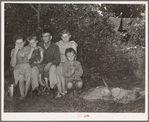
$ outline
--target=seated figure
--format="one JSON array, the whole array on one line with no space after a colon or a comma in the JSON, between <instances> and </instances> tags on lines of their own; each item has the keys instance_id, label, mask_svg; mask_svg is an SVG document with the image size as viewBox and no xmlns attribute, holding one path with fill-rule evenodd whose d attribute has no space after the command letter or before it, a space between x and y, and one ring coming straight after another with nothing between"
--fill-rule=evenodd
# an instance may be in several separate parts
<instances>
[{"instance_id":1,"label":"seated figure","mask_svg":"<svg viewBox=\"0 0 149 122\"><path fill-rule=\"evenodd\" d=\"M41 63L42 63L43 59L43 53L44 53L43 49L39 46L36 44L38 44L38 40L37 36L34 35L27 38L27 39L29 43L29 46L27 47L30 47L30 52L28 56L29 63L32 69L32 80L31 85L32 83L32 89L33 93L38 93L39 91L38 86L39 88L39 84L44 87L45 85L42 81L42 77L41 79L43 72L43 67ZM39 76L36 76L35 73L38 74L34 71L36 70L39 74Z\"/></svg>"},{"instance_id":2,"label":"seated figure","mask_svg":"<svg viewBox=\"0 0 149 122\"><path fill-rule=\"evenodd\" d=\"M31 67L30 67L28 58L29 50L25 47L24 46L25 42L23 36L21 35L15 35L14 38L15 47L16 48L12 49L11 54L11 61L10 63L13 68L14 75L15 85L17 85L19 81L19 87L21 95L20 100L23 100L27 95L28 91L30 87L31 81Z\"/></svg>"},{"instance_id":3,"label":"seated figure","mask_svg":"<svg viewBox=\"0 0 149 122\"><path fill-rule=\"evenodd\" d=\"M52 97L53 95L55 86L56 86L58 82L57 79L57 74L56 70L58 65L59 65L60 61L60 54L59 47L55 44L52 42L52 34L51 30L47 29L45 29L44 31L43 29L42 36L42 41L39 45L44 51L43 57L44 57L42 62L41 64L43 67L43 77L45 81L46 85L46 86L50 91L51 89ZM37 70L37 68L34 72L37 74L35 75L39 75L39 74Z\"/></svg>"},{"instance_id":4,"label":"seated figure","mask_svg":"<svg viewBox=\"0 0 149 122\"><path fill-rule=\"evenodd\" d=\"M73 89L74 95L78 95L76 94L77 92L77 90L81 89L83 85L83 82L80 77L82 76L83 72L81 65L79 61L76 61L76 53L74 49L72 48L67 48L65 52L65 55L67 59L68 60L61 64L62 66L62 73L61 75L59 74L62 78L63 76L63 79L65 79L64 85L66 84L68 90ZM59 97L58 95L57 97Z\"/></svg>"}]
</instances>

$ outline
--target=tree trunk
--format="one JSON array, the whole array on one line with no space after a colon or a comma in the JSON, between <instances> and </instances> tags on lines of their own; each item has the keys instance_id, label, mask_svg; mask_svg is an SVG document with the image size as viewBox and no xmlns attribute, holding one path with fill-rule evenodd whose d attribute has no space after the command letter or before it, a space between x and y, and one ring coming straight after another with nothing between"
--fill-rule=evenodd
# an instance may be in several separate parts
<instances>
[{"instance_id":1,"label":"tree trunk","mask_svg":"<svg viewBox=\"0 0 149 122\"><path fill-rule=\"evenodd\" d=\"M38 7L37 17L38 25L38 30L40 27L40 16L41 8L41 4L39 4Z\"/></svg>"}]
</instances>

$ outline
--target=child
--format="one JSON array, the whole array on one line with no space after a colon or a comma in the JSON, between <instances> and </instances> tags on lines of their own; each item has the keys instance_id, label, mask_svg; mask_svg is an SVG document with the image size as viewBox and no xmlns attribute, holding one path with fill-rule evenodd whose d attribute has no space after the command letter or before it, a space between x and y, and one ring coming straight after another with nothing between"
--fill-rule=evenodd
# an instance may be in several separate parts
<instances>
[{"instance_id":1,"label":"child","mask_svg":"<svg viewBox=\"0 0 149 122\"><path fill-rule=\"evenodd\" d=\"M67 30L63 30L61 34L61 39L63 40L60 40L60 41L56 43L59 47L61 56L61 62L65 62L67 60L65 54L66 49L68 48L72 48L76 51L74 52L77 52L77 48L78 44L74 41L69 39L71 38L71 36L70 32Z\"/></svg>"},{"instance_id":2,"label":"child","mask_svg":"<svg viewBox=\"0 0 149 122\"><path fill-rule=\"evenodd\" d=\"M67 30L63 30L61 34L61 39L63 40L60 40L60 41L56 43L59 47L60 52L61 62L57 68L57 78L58 82L57 86L58 90L58 93L56 97L61 97L61 96L66 94L67 92L65 86L65 80L62 74L62 65L66 60L67 62L67 59L65 55L65 52L67 48L72 48L76 51L74 52L77 52L77 48L78 44L74 41L69 39L71 38L71 36L70 32Z\"/></svg>"},{"instance_id":3,"label":"child","mask_svg":"<svg viewBox=\"0 0 149 122\"><path fill-rule=\"evenodd\" d=\"M80 62L76 61L76 53L74 49L72 48L67 48L65 52L65 57L66 55L67 61L63 64L62 68L63 76L64 76L67 87L67 89L73 89L74 94L75 96L77 92L76 91L82 88L83 84L83 82L80 77L81 75L82 77L83 72Z\"/></svg>"},{"instance_id":4,"label":"child","mask_svg":"<svg viewBox=\"0 0 149 122\"><path fill-rule=\"evenodd\" d=\"M30 68L37 67L38 68L39 74L39 81L41 84L41 76L43 71L43 67L42 67L41 63L43 60L43 52L44 52L42 48L38 46L37 45L38 41L36 36L29 36L31 37L27 37L29 38L27 39L31 47L31 50L28 56L30 66L32 67ZM32 89L34 90L32 91L37 90L38 90L38 86L34 85L36 87Z\"/></svg>"}]
</instances>

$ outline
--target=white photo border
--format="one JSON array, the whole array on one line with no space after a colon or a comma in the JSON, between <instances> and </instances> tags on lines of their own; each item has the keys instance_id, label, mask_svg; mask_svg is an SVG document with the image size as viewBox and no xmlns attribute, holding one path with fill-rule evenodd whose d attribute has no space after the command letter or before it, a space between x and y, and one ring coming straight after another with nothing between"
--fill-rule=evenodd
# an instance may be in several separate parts
<instances>
[{"instance_id":1,"label":"white photo border","mask_svg":"<svg viewBox=\"0 0 149 122\"><path fill-rule=\"evenodd\" d=\"M2 1L1 4L1 102L1 120L4 121L53 121L63 121L67 120L74 121L98 121L109 121L126 120L141 121L148 120L148 40L148 2L146 1L102 1L91 1L93 2L85 1L56 1L52 2L48 1L36 1L38 2L32 1ZM4 4L7 3L30 3L55 4L64 4L62 3L69 4L73 3L80 4L93 4L97 3L104 4L108 3L109 4L145 4L146 6L146 29L145 27L146 35L145 55L146 57L145 59L146 61L145 66L146 64L145 71L145 95L145 113L44 113L14 113L16 112L10 113L4 113L4 39L5 41L4 34ZM85 115L89 115L89 117L84 117ZM83 117L78 117L78 115L80 115Z\"/></svg>"}]
</instances>

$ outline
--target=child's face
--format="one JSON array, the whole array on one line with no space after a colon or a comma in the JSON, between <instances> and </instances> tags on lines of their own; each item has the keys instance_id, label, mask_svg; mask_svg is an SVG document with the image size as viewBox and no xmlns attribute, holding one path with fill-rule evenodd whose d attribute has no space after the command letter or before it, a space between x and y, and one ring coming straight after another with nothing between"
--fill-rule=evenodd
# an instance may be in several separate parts
<instances>
[{"instance_id":1,"label":"child's face","mask_svg":"<svg viewBox=\"0 0 149 122\"><path fill-rule=\"evenodd\" d=\"M71 36L69 33L65 33L67 34L62 34L62 36L61 37L64 42L68 42Z\"/></svg>"},{"instance_id":2,"label":"child's face","mask_svg":"<svg viewBox=\"0 0 149 122\"><path fill-rule=\"evenodd\" d=\"M37 45L38 41L34 39L33 39L29 41L31 47L35 48Z\"/></svg>"},{"instance_id":3,"label":"child's face","mask_svg":"<svg viewBox=\"0 0 149 122\"><path fill-rule=\"evenodd\" d=\"M23 42L23 39L19 39L15 41L17 42L15 43L18 48L21 49L24 47L24 43L26 42Z\"/></svg>"},{"instance_id":4,"label":"child's face","mask_svg":"<svg viewBox=\"0 0 149 122\"><path fill-rule=\"evenodd\" d=\"M75 56L77 56L72 52L68 52L67 55L68 60L70 61L74 61L75 60Z\"/></svg>"}]
</instances>

